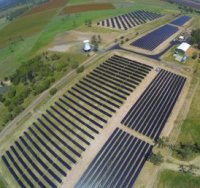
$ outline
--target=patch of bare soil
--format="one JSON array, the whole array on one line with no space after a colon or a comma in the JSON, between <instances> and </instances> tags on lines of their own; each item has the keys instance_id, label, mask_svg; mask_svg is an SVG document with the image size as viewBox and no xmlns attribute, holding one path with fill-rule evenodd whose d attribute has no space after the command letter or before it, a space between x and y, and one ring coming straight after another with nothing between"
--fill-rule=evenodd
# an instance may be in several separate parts
<instances>
[{"instance_id":1,"label":"patch of bare soil","mask_svg":"<svg viewBox=\"0 0 200 188\"><path fill-rule=\"evenodd\" d=\"M101 39L100 48L109 43L113 41L113 37L118 37L118 33L117 32L105 33L88 32L74 31L70 31L68 32L67 32L57 35L53 42L49 45L49 49L50 51L63 52L69 51L72 47L82 48L83 42L85 40L91 40L92 36L94 36L94 34L97 38L98 36L99 35ZM110 37L111 35L112 37Z\"/></svg>"}]
</instances>

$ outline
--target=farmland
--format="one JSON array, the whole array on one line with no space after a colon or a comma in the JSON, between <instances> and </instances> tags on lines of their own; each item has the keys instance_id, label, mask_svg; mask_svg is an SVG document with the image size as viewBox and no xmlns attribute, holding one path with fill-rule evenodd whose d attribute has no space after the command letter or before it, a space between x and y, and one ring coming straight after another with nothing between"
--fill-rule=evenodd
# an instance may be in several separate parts
<instances>
[{"instance_id":1,"label":"farmland","mask_svg":"<svg viewBox=\"0 0 200 188\"><path fill-rule=\"evenodd\" d=\"M51 10L51 11L42 12L37 14L34 14L29 16L25 16L17 19L16 21L12 22L4 27L4 28L0 30L0 48L1 48L24 39L27 37L29 37L42 31L46 25L51 19L55 14L56 12L55 10Z\"/></svg>"},{"instance_id":2,"label":"farmland","mask_svg":"<svg viewBox=\"0 0 200 188\"><path fill-rule=\"evenodd\" d=\"M0 187L44 187L63 188L124 187L133 188L198 187L200 174L199 165L200 144L199 139L199 102L199 57L200 52L194 43L188 59L184 64L175 61L173 55L176 48L182 42L178 40L180 35L188 34L188 40L191 31L199 25L199 16L195 10L189 14L181 9L177 9L178 4L171 4L166 1L152 0L118 1L112 0L102 3L92 0L53 0L35 7L24 15L6 24L2 23L0 27L0 80L2 86L6 85L8 90L0 96ZM91 50L86 52L83 46L83 40L89 40Z\"/></svg>"},{"instance_id":3,"label":"farmland","mask_svg":"<svg viewBox=\"0 0 200 188\"><path fill-rule=\"evenodd\" d=\"M52 0L48 1L48 2L34 8L26 14L25 15L25 16L41 12L48 11L52 9L57 9L63 7L67 2L67 0Z\"/></svg>"},{"instance_id":4,"label":"farmland","mask_svg":"<svg viewBox=\"0 0 200 188\"><path fill-rule=\"evenodd\" d=\"M62 11L62 14L68 14L77 13L91 11L96 11L101 10L112 9L114 8L112 4L110 3L99 3L95 4L87 4L79 5L69 6L65 7Z\"/></svg>"}]
</instances>

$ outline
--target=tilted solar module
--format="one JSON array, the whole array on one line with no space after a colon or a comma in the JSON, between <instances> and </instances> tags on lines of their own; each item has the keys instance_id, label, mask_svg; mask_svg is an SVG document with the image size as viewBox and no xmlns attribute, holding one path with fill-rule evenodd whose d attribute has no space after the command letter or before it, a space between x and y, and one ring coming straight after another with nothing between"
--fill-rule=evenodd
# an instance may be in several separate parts
<instances>
[{"instance_id":1,"label":"tilted solar module","mask_svg":"<svg viewBox=\"0 0 200 188\"><path fill-rule=\"evenodd\" d=\"M132 43L130 44L133 46L148 50L152 51L153 50L159 46L162 43L178 31L178 28L174 26L167 24L155 30L140 38Z\"/></svg>"},{"instance_id":2,"label":"tilted solar module","mask_svg":"<svg viewBox=\"0 0 200 188\"><path fill-rule=\"evenodd\" d=\"M170 23L178 26L182 26L192 18L189 16L182 16L180 17Z\"/></svg>"}]
</instances>

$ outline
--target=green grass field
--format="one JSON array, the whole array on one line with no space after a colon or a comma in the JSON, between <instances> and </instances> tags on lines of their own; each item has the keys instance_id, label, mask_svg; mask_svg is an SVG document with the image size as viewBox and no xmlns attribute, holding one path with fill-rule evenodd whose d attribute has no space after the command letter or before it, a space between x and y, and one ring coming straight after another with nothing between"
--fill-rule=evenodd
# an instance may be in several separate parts
<instances>
[{"instance_id":1,"label":"green grass field","mask_svg":"<svg viewBox=\"0 0 200 188\"><path fill-rule=\"evenodd\" d=\"M9 24L1 30L0 31L0 46L1 48L6 46L7 45L11 42L17 40L20 36L24 38L31 36L41 31L44 27L56 13L56 10L52 10L50 11L46 11L41 13L35 14L28 16L21 17L14 21Z\"/></svg>"},{"instance_id":2,"label":"green grass field","mask_svg":"<svg viewBox=\"0 0 200 188\"><path fill-rule=\"evenodd\" d=\"M7 188L8 186L4 179L0 176L0 188Z\"/></svg>"},{"instance_id":3,"label":"green grass field","mask_svg":"<svg viewBox=\"0 0 200 188\"><path fill-rule=\"evenodd\" d=\"M196 93L195 91L194 97L192 100L192 101L188 115L183 124L181 132L178 139L178 142L189 143L196 143L194 142L200 143L200 104L200 94L199 96L200 89L200 85L198 82ZM193 77L195 83L197 83L198 79L200 82L200 65L199 60L197 60L194 62L189 64L189 66L192 66L196 71L196 72ZM199 27L200 26L200 22L199 17L196 17L193 21L193 23L192 24Z\"/></svg>"},{"instance_id":4,"label":"green grass field","mask_svg":"<svg viewBox=\"0 0 200 188\"><path fill-rule=\"evenodd\" d=\"M200 98L199 94L200 90L200 86L198 84L198 87L193 99L189 113L186 119L183 124L181 132L180 136L179 134L178 142L189 143L196 143L194 142L200 143L200 105L197 104L200 104Z\"/></svg>"},{"instance_id":5,"label":"green grass field","mask_svg":"<svg viewBox=\"0 0 200 188\"><path fill-rule=\"evenodd\" d=\"M200 179L199 177L195 177L189 174L185 174L177 172L175 172L168 170L166 170L162 172L161 175L158 186L158 188L199 188L200 186Z\"/></svg>"}]
</instances>

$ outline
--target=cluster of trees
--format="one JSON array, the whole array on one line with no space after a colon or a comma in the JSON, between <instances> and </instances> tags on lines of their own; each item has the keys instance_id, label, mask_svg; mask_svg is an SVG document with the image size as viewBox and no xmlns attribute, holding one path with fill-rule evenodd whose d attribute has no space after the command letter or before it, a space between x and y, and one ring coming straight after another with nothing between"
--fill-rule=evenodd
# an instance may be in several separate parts
<instances>
[{"instance_id":1,"label":"cluster of trees","mask_svg":"<svg viewBox=\"0 0 200 188\"><path fill-rule=\"evenodd\" d=\"M124 43L129 41L129 38L124 38L126 37L122 36L118 39L116 38L114 42L117 43L118 41L121 45L124 44Z\"/></svg>"},{"instance_id":2,"label":"cluster of trees","mask_svg":"<svg viewBox=\"0 0 200 188\"><path fill-rule=\"evenodd\" d=\"M179 143L179 144L172 147L172 149L180 159L186 160L190 158L192 155L196 154L200 154L200 144L196 143L192 144L187 144Z\"/></svg>"},{"instance_id":3,"label":"cluster of trees","mask_svg":"<svg viewBox=\"0 0 200 188\"><path fill-rule=\"evenodd\" d=\"M97 35L93 35L91 38L91 43L94 47L94 51L97 52L99 49L99 45L102 41L102 40L100 35L95 36Z\"/></svg>"},{"instance_id":4,"label":"cluster of trees","mask_svg":"<svg viewBox=\"0 0 200 188\"><path fill-rule=\"evenodd\" d=\"M58 74L62 75L70 68L74 69L78 67L78 63L73 60L69 57L63 60L59 54L45 52L27 61L22 63L22 64L10 78L6 77L4 80L10 79L12 85L9 90L6 94L0 96L0 100L9 111L8 117L5 118L5 124L10 120L17 116L21 111L23 111L27 104L25 103L27 99L31 96L35 96L41 93L45 90L49 88L56 79ZM54 95L57 91L56 89L52 89L50 92L51 95Z\"/></svg>"},{"instance_id":5,"label":"cluster of trees","mask_svg":"<svg viewBox=\"0 0 200 188\"><path fill-rule=\"evenodd\" d=\"M92 27L92 20L91 19L87 19L86 21L85 19L85 25L89 27Z\"/></svg>"},{"instance_id":6,"label":"cluster of trees","mask_svg":"<svg viewBox=\"0 0 200 188\"><path fill-rule=\"evenodd\" d=\"M191 44L197 45L198 49L200 49L200 29L195 29L193 30L192 31L191 35L192 39L191 42L193 43Z\"/></svg>"}]
</instances>

